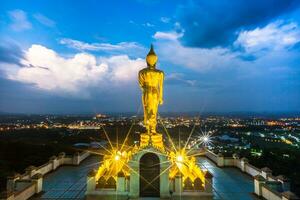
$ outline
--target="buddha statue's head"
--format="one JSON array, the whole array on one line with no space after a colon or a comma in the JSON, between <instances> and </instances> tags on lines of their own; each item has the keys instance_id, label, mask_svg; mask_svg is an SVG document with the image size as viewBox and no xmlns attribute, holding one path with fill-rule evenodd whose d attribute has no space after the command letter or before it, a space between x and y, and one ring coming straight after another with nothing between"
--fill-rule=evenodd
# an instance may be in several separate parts
<instances>
[{"instance_id":1,"label":"buddha statue's head","mask_svg":"<svg viewBox=\"0 0 300 200\"><path fill-rule=\"evenodd\" d=\"M153 68L155 68L156 63L158 59L158 58L154 51L153 46L151 43L151 47L149 52L146 57L146 60L148 67Z\"/></svg>"}]
</instances>

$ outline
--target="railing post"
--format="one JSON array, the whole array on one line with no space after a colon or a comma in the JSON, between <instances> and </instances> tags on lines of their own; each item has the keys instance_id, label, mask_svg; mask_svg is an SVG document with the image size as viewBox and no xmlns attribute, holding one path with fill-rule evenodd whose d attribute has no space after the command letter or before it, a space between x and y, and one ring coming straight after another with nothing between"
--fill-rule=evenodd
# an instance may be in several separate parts
<instances>
[{"instance_id":1,"label":"railing post","mask_svg":"<svg viewBox=\"0 0 300 200\"><path fill-rule=\"evenodd\" d=\"M248 159L244 157L241 159L241 169L244 173L246 170L246 164L248 163Z\"/></svg>"},{"instance_id":2,"label":"railing post","mask_svg":"<svg viewBox=\"0 0 300 200\"><path fill-rule=\"evenodd\" d=\"M123 172L119 172L117 176L117 180L116 187L117 192L125 192L126 187L126 183L125 176Z\"/></svg>"},{"instance_id":3,"label":"railing post","mask_svg":"<svg viewBox=\"0 0 300 200\"><path fill-rule=\"evenodd\" d=\"M263 185L266 181L266 180L263 176L259 175L256 175L254 178L254 191L256 195L261 196L262 194L262 183Z\"/></svg>"},{"instance_id":4,"label":"railing post","mask_svg":"<svg viewBox=\"0 0 300 200\"><path fill-rule=\"evenodd\" d=\"M268 178L271 174L272 176L272 170L267 167L265 167L261 169L261 174L267 181L268 179Z\"/></svg>"},{"instance_id":5,"label":"railing post","mask_svg":"<svg viewBox=\"0 0 300 200\"><path fill-rule=\"evenodd\" d=\"M219 153L218 154L217 159L217 163L218 167L223 167L224 165L224 158L223 154Z\"/></svg>"},{"instance_id":6,"label":"railing post","mask_svg":"<svg viewBox=\"0 0 300 200\"><path fill-rule=\"evenodd\" d=\"M240 162L240 158L239 154L235 153L231 156L234 158L234 166L240 168L240 165L238 163Z\"/></svg>"},{"instance_id":7,"label":"railing post","mask_svg":"<svg viewBox=\"0 0 300 200\"><path fill-rule=\"evenodd\" d=\"M13 192L15 187L15 181L19 179L20 178L20 174L17 174L17 173L13 175L8 177L7 180L7 187L6 189L8 193Z\"/></svg>"},{"instance_id":8,"label":"railing post","mask_svg":"<svg viewBox=\"0 0 300 200\"><path fill-rule=\"evenodd\" d=\"M87 176L87 192L92 191L94 191L96 187L96 176L97 170L94 169L90 171Z\"/></svg>"},{"instance_id":9,"label":"railing post","mask_svg":"<svg viewBox=\"0 0 300 200\"><path fill-rule=\"evenodd\" d=\"M52 165L52 170L55 170L57 168L58 164L56 163L58 163L57 158L56 156L51 156L53 157L50 157L49 161Z\"/></svg>"},{"instance_id":10,"label":"railing post","mask_svg":"<svg viewBox=\"0 0 300 200\"><path fill-rule=\"evenodd\" d=\"M79 165L80 163L80 154L81 153L77 152L73 155L73 165Z\"/></svg>"},{"instance_id":11,"label":"railing post","mask_svg":"<svg viewBox=\"0 0 300 200\"><path fill-rule=\"evenodd\" d=\"M66 154L64 153L66 152L60 152L58 156L58 160L59 162L58 166L61 165L65 164L64 163L64 159Z\"/></svg>"},{"instance_id":12,"label":"railing post","mask_svg":"<svg viewBox=\"0 0 300 200\"><path fill-rule=\"evenodd\" d=\"M25 170L25 171L29 176L30 178L35 175L36 167L31 165L32 166L27 167Z\"/></svg>"},{"instance_id":13,"label":"railing post","mask_svg":"<svg viewBox=\"0 0 300 200\"><path fill-rule=\"evenodd\" d=\"M176 174L175 179L175 193L179 193L178 194L182 193L182 176L180 172Z\"/></svg>"},{"instance_id":14,"label":"railing post","mask_svg":"<svg viewBox=\"0 0 300 200\"><path fill-rule=\"evenodd\" d=\"M32 178L32 179L35 183L36 184L35 189L35 193L40 193L42 190L43 179L43 175L39 173L35 174Z\"/></svg>"}]
</instances>

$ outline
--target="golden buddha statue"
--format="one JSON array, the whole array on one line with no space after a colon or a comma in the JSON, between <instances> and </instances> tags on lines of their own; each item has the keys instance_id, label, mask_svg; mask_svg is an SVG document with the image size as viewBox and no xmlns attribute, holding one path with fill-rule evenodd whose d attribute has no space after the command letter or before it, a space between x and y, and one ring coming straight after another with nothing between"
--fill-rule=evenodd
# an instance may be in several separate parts
<instances>
[{"instance_id":1,"label":"golden buddha statue","mask_svg":"<svg viewBox=\"0 0 300 200\"><path fill-rule=\"evenodd\" d=\"M158 105L163 105L163 87L164 75L163 71L156 69L156 63L158 58L155 53L152 44L151 49L146 57L147 67L139 71L138 77L140 86L142 90L142 100L144 111L144 124L147 130L147 134L150 135L156 134L157 116L158 109Z\"/></svg>"}]
</instances>

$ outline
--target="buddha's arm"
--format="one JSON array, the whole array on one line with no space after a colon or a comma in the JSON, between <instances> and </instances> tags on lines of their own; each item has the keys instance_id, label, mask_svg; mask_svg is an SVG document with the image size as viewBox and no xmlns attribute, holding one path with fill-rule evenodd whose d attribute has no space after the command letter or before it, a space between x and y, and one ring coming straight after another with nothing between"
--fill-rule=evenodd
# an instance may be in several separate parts
<instances>
[{"instance_id":1,"label":"buddha's arm","mask_svg":"<svg viewBox=\"0 0 300 200\"><path fill-rule=\"evenodd\" d=\"M163 104L163 86L164 78L164 74L162 71L160 75L159 86L159 103L162 104Z\"/></svg>"},{"instance_id":2,"label":"buddha's arm","mask_svg":"<svg viewBox=\"0 0 300 200\"><path fill-rule=\"evenodd\" d=\"M139 84L142 90L144 90L144 84L145 80L144 82L144 77L142 73L140 71L138 75Z\"/></svg>"}]
</instances>

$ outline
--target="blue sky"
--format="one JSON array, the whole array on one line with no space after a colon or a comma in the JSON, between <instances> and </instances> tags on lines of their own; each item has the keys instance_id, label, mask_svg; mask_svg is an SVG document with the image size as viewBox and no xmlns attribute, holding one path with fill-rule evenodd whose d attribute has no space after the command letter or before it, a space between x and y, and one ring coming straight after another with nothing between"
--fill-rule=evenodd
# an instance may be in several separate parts
<instances>
[{"instance_id":1,"label":"blue sky","mask_svg":"<svg viewBox=\"0 0 300 200\"><path fill-rule=\"evenodd\" d=\"M236 112L241 111L262 112L289 112L300 111L300 2L296 0L210 0L184 1L158 0L98 1L94 0L76 1L66 0L62 1L48 0L41 1L33 0L23 1L3 0L0 7L0 111L18 113L81 113L141 111L140 91L137 82L137 71L146 66L145 57L152 42L159 57L158 67L166 72L165 84L164 105L159 109L163 111Z\"/></svg>"}]
</instances>

